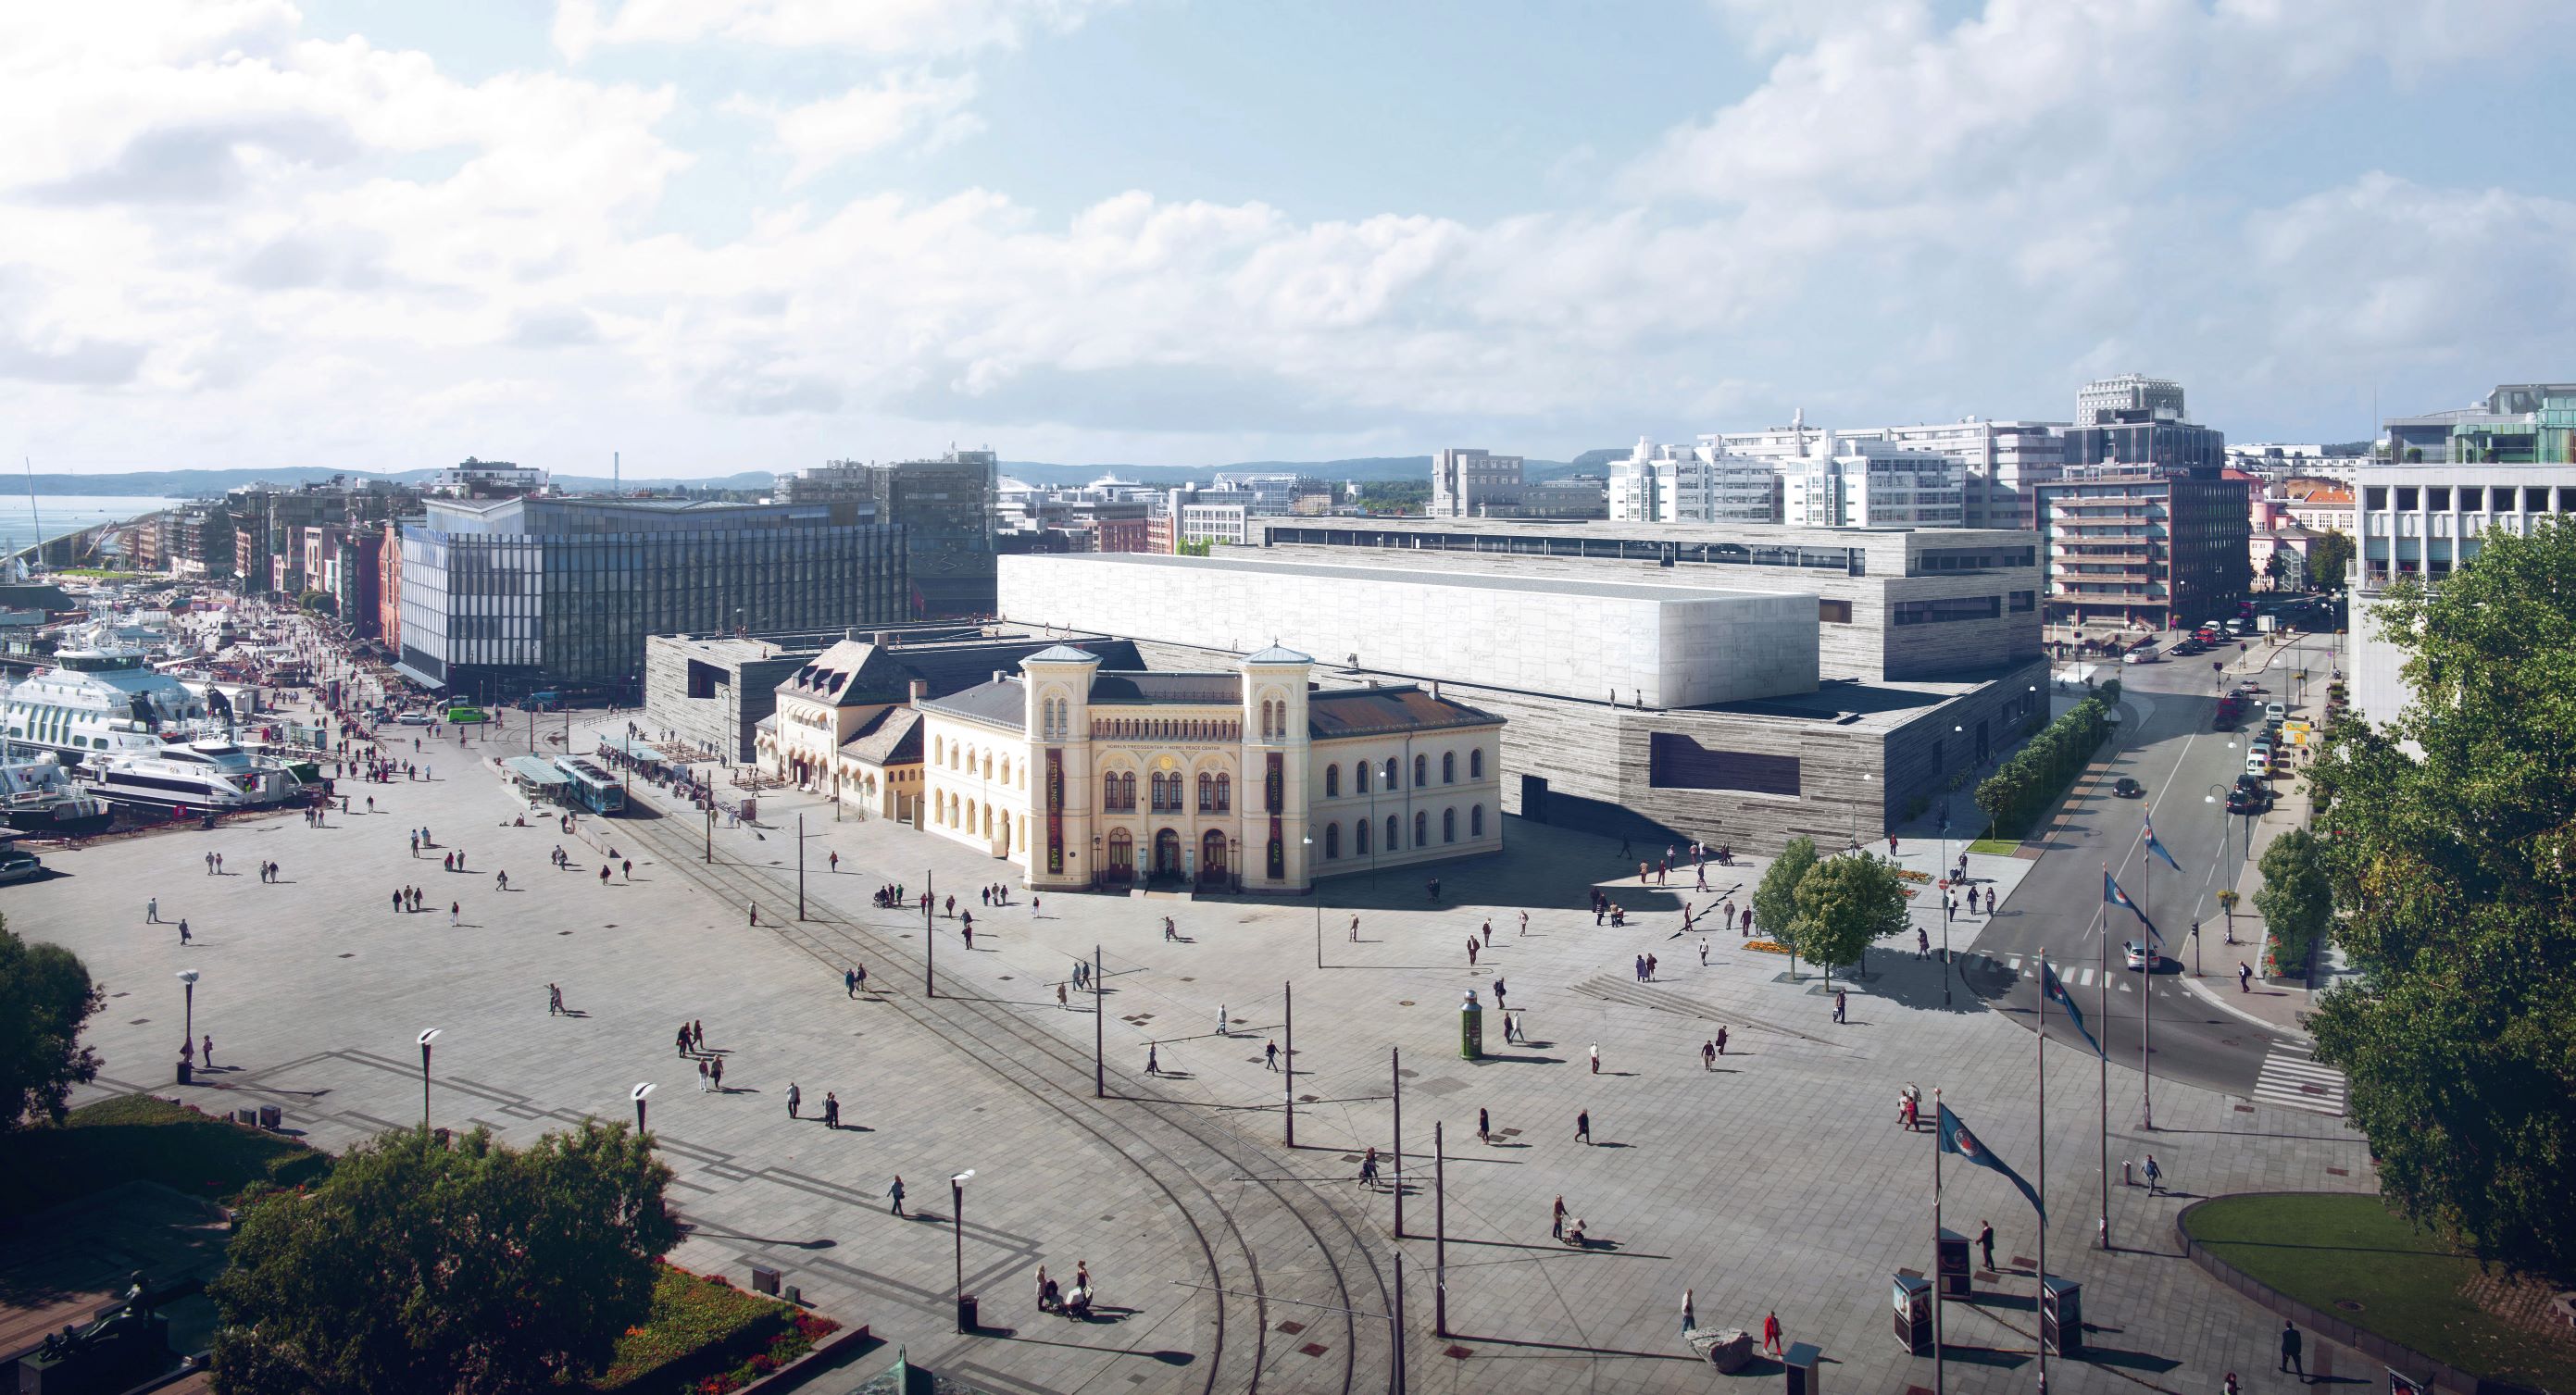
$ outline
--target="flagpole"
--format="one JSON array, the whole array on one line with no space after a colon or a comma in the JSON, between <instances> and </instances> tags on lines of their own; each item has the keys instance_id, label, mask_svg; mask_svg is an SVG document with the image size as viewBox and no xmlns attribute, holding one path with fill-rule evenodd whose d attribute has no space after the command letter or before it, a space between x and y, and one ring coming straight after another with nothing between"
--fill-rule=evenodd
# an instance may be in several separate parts
<instances>
[{"instance_id":1,"label":"flagpole","mask_svg":"<svg viewBox=\"0 0 2576 1395\"><path fill-rule=\"evenodd\" d=\"M2040 1319L2044 1308L2047 1276L2047 1222L2046 1203L2047 1176L2046 1159L2045 1025L2047 965L2044 954L2040 957L2042 989L2040 1000L2036 1052L2036 1070L2038 1089L2038 1167L2040 1202L2038 1232L2038 1275L2035 1289L2034 1320ZM2043 1334L2038 1343L2038 1379L2040 1392L2045 1393L2047 1376L2047 1343Z\"/></svg>"},{"instance_id":2,"label":"flagpole","mask_svg":"<svg viewBox=\"0 0 2576 1395\"><path fill-rule=\"evenodd\" d=\"M2107 1113L2107 1049L2098 1049L2097 1053L2099 1073L2100 1105L2099 1127L2100 1145L2100 1209L2097 1225L2098 1246L2106 1251L2112 1248L2108 1224L2109 1171ZM2097 910L2097 964L2101 977L2099 1015L2104 1024L2104 1036L2108 1034L2110 1017L2108 1003L2110 980L2107 965L2107 913L2109 878L2105 864L2105 895Z\"/></svg>"},{"instance_id":3,"label":"flagpole","mask_svg":"<svg viewBox=\"0 0 2576 1395\"><path fill-rule=\"evenodd\" d=\"M1935 1086L1934 1172L1933 1237L1934 1243L1933 1284L1931 1297L1934 1319L1935 1359L1934 1395L1945 1395L1945 1368L1943 1306L1943 1272L1940 1264L1942 1221L1941 1135L1941 1087Z\"/></svg>"},{"instance_id":4,"label":"flagpole","mask_svg":"<svg viewBox=\"0 0 2576 1395\"><path fill-rule=\"evenodd\" d=\"M2144 923L2142 993L2142 1128L2152 1132L2152 994L2153 978L2159 955L2158 936L2152 924L2152 885L2153 843L2148 843L2149 853L2143 860L2142 906L2140 917ZM2142 832L2142 839L2152 840L2151 817Z\"/></svg>"}]
</instances>

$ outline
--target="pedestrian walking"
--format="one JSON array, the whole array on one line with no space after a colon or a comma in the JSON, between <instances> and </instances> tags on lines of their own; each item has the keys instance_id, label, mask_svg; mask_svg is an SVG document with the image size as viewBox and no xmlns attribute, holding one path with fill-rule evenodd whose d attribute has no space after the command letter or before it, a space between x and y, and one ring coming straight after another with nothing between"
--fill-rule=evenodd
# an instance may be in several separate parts
<instances>
[{"instance_id":1,"label":"pedestrian walking","mask_svg":"<svg viewBox=\"0 0 2576 1395\"><path fill-rule=\"evenodd\" d=\"M1068 992L1067 985L1060 981L1055 987L1055 994L1058 1000L1060 1010L1069 1010Z\"/></svg>"},{"instance_id":2,"label":"pedestrian walking","mask_svg":"<svg viewBox=\"0 0 2576 1395\"><path fill-rule=\"evenodd\" d=\"M1467 938L1466 949L1467 958L1471 967L1476 966L1479 949L1479 943L1473 935Z\"/></svg>"},{"instance_id":3,"label":"pedestrian walking","mask_svg":"<svg viewBox=\"0 0 2576 1395\"><path fill-rule=\"evenodd\" d=\"M1150 1076L1158 1076L1160 1072L1159 1067L1158 1044L1150 1041L1148 1047L1148 1060L1146 1064L1146 1073Z\"/></svg>"},{"instance_id":4,"label":"pedestrian walking","mask_svg":"<svg viewBox=\"0 0 2576 1395\"><path fill-rule=\"evenodd\" d=\"M1374 1146L1370 1146L1363 1157L1358 1179L1363 1186L1371 1190L1376 1190L1379 1178L1377 1151Z\"/></svg>"},{"instance_id":5,"label":"pedestrian walking","mask_svg":"<svg viewBox=\"0 0 2576 1395\"><path fill-rule=\"evenodd\" d=\"M1703 1059L1703 1065L1704 1071L1713 1071L1716 1052L1714 1039L1704 1041L1701 1054Z\"/></svg>"},{"instance_id":6,"label":"pedestrian walking","mask_svg":"<svg viewBox=\"0 0 2576 1395\"><path fill-rule=\"evenodd\" d=\"M1702 936L1698 942L1699 962L1704 968L1708 962L1708 943L1706 937Z\"/></svg>"},{"instance_id":7,"label":"pedestrian walking","mask_svg":"<svg viewBox=\"0 0 2576 1395\"><path fill-rule=\"evenodd\" d=\"M461 902L451 902L450 916L451 920L451 928L458 928L461 924Z\"/></svg>"},{"instance_id":8,"label":"pedestrian walking","mask_svg":"<svg viewBox=\"0 0 2576 1395\"><path fill-rule=\"evenodd\" d=\"M2310 1382L2305 1373L2302 1358L2303 1338L2291 1321L2285 1320L2280 1339L2280 1362L2278 1370L2285 1371L2295 1370L2304 1385Z\"/></svg>"},{"instance_id":9,"label":"pedestrian walking","mask_svg":"<svg viewBox=\"0 0 2576 1395\"><path fill-rule=\"evenodd\" d=\"M1266 1068L1270 1071L1275 1072L1279 1071L1279 1049L1275 1041L1266 1042L1264 1054Z\"/></svg>"},{"instance_id":10,"label":"pedestrian walking","mask_svg":"<svg viewBox=\"0 0 2576 1395\"><path fill-rule=\"evenodd\" d=\"M787 1106L791 1120L799 1118L801 1106L801 1090L795 1082L791 1081L787 1091Z\"/></svg>"},{"instance_id":11,"label":"pedestrian walking","mask_svg":"<svg viewBox=\"0 0 2576 1395\"><path fill-rule=\"evenodd\" d=\"M1591 1044L1588 1049L1590 1073L1597 1076L1600 1072L1600 1056L1597 1044Z\"/></svg>"},{"instance_id":12,"label":"pedestrian walking","mask_svg":"<svg viewBox=\"0 0 2576 1395\"><path fill-rule=\"evenodd\" d=\"M1686 1288L1682 1304L1681 1319L1681 1334L1686 1337L1696 1327L1694 1297L1692 1289Z\"/></svg>"},{"instance_id":13,"label":"pedestrian walking","mask_svg":"<svg viewBox=\"0 0 2576 1395\"><path fill-rule=\"evenodd\" d=\"M830 872L836 873L839 860L837 850L829 854L827 859Z\"/></svg>"},{"instance_id":14,"label":"pedestrian walking","mask_svg":"<svg viewBox=\"0 0 2576 1395\"><path fill-rule=\"evenodd\" d=\"M711 1084L714 1092L723 1093L722 1079L724 1066L724 1057L715 1057L711 1063L710 1074Z\"/></svg>"},{"instance_id":15,"label":"pedestrian walking","mask_svg":"<svg viewBox=\"0 0 2576 1395\"><path fill-rule=\"evenodd\" d=\"M1983 1267L1990 1271L1996 1268L1994 1256L1994 1233L1990 1222L1981 1220L1976 1242L1982 1251Z\"/></svg>"},{"instance_id":16,"label":"pedestrian walking","mask_svg":"<svg viewBox=\"0 0 2576 1395\"><path fill-rule=\"evenodd\" d=\"M2247 963L2241 961L2237 973L2240 986L2240 993L2250 992L2250 980L2252 976L2252 971Z\"/></svg>"},{"instance_id":17,"label":"pedestrian walking","mask_svg":"<svg viewBox=\"0 0 2576 1395\"><path fill-rule=\"evenodd\" d=\"M183 916L178 923L179 942L183 947L190 944L192 937L188 921Z\"/></svg>"},{"instance_id":18,"label":"pedestrian walking","mask_svg":"<svg viewBox=\"0 0 2576 1395\"><path fill-rule=\"evenodd\" d=\"M701 1094L709 1091L709 1069L708 1062L702 1058L697 1063L698 1089Z\"/></svg>"},{"instance_id":19,"label":"pedestrian walking","mask_svg":"<svg viewBox=\"0 0 2576 1395\"><path fill-rule=\"evenodd\" d=\"M691 1037L693 1048L702 1053L706 1050L705 1045L703 1023L702 1019L694 1020L691 1025Z\"/></svg>"},{"instance_id":20,"label":"pedestrian walking","mask_svg":"<svg viewBox=\"0 0 2576 1395\"><path fill-rule=\"evenodd\" d=\"M827 1091L823 1107L824 1121L828 1129L837 1131L840 1123L840 1106L835 1092Z\"/></svg>"},{"instance_id":21,"label":"pedestrian walking","mask_svg":"<svg viewBox=\"0 0 2576 1395\"><path fill-rule=\"evenodd\" d=\"M2145 1158L2143 1171L2146 1178L2151 1196L2160 1194L2162 1172L2153 1154L2149 1153Z\"/></svg>"},{"instance_id":22,"label":"pedestrian walking","mask_svg":"<svg viewBox=\"0 0 2576 1395\"><path fill-rule=\"evenodd\" d=\"M206 873L210 877L216 874L216 859L214 854L210 851L203 855Z\"/></svg>"},{"instance_id":23,"label":"pedestrian walking","mask_svg":"<svg viewBox=\"0 0 2576 1395\"><path fill-rule=\"evenodd\" d=\"M622 876L624 880L631 883L632 877L632 860L623 860L621 866Z\"/></svg>"},{"instance_id":24,"label":"pedestrian walking","mask_svg":"<svg viewBox=\"0 0 2576 1395\"><path fill-rule=\"evenodd\" d=\"M1718 1031L1715 1038L1715 1045L1718 1056L1724 1057L1727 1052L1729 1035L1727 1027L1721 1026Z\"/></svg>"},{"instance_id":25,"label":"pedestrian walking","mask_svg":"<svg viewBox=\"0 0 2576 1395\"><path fill-rule=\"evenodd\" d=\"M1575 1132L1576 1139L1589 1147L1592 1143L1591 1130L1591 1122L1588 1109L1578 1111Z\"/></svg>"},{"instance_id":26,"label":"pedestrian walking","mask_svg":"<svg viewBox=\"0 0 2576 1395\"><path fill-rule=\"evenodd\" d=\"M1928 932L1919 925L1916 929L1917 939L1917 957L1919 961L1928 959L1929 953L1929 945Z\"/></svg>"},{"instance_id":27,"label":"pedestrian walking","mask_svg":"<svg viewBox=\"0 0 2576 1395\"><path fill-rule=\"evenodd\" d=\"M1477 1134L1481 1142L1490 1144L1491 1140L1490 1136L1491 1128L1488 1108L1480 1107L1478 1113Z\"/></svg>"},{"instance_id":28,"label":"pedestrian walking","mask_svg":"<svg viewBox=\"0 0 2576 1395\"><path fill-rule=\"evenodd\" d=\"M548 990L549 1008L550 1015L562 1015L564 1011L561 991L558 985L550 982L547 986Z\"/></svg>"},{"instance_id":29,"label":"pedestrian walking","mask_svg":"<svg viewBox=\"0 0 2576 1395\"><path fill-rule=\"evenodd\" d=\"M1777 1356L1784 1354L1782 1342L1783 1335L1781 1325L1774 1310L1766 1314L1763 1327L1763 1342L1766 1353Z\"/></svg>"},{"instance_id":30,"label":"pedestrian walking","mask_svg":"<svg viewBox=\"0 0 2576 1395\"><path fill-rule=\"evenodd\" d=\"M1558 1194L1553 1201L1551 1230L1552 1238L1562 1240L1564 1231L1564 1224L1567 1214L1567 1208L1562 1196Z\"/></svg>"},{"instance_id":31,"label":"pedestrian walking","mask_svg":"<svg viewBox=\"0 0 2576 1395\"><path fill-rule=\"evenodd\" d=\"M1518 911L1519 923L1519 935L1526 936L1529 917L1526 910Z\"/></svg>"},{"instance_id":32,"label":"pedestrian walking","mask_svg":"<svg viewBox=\"0 0 2576 1395\"><path fill-rule=\"evenodd\" d=\"M1490 947L1492 935L1492 928L1490 919L1486 919L1481 926L1481 936L1484 946Z\"/></svg>"},{"instance_id":33,"label":"pedestrian walking","mask_svg":"<svg viewBox=\"0 0 2576 1395\"><path fill-rule=\"evenodd\" d=\"M1645 958L1643 954L1638 954L1633 957L1632 964L1632 977L1635 981L1643 982L1645 978Z\"/></svg>"},{"instance_id":34,"label":"pedestrian walking","mask_svg":"<svg viewBox=\"0 0 2576 1395\"><path fill-rule=\"evenodd\" d=\"M1506 981L1499 976L1493 981L1492 991L1497 1009L1505 1009L1507 1005L1505 999L1507 988Z\"/></svg>"},{"instance_id":35,"label":"pedestrian walking","mask_svg":"<svg viewBox=\"0 0 2576 1395\"><path fill-rule=\"evenodd\" d=\"M1847 1003L1847 990L1838 990L1835 994L1832 1019L1837 1024L1846 1023Z\"/></svg>"},{"instance_id":36,"label":"pedestrian walking","mask_svg":"<svg viewBox=\"0 0 2576 1395\"><path fill-rule=\"evenodd\" d=\"M748 925L755 928L759 925L758 912L756 902L746 901L747 909ZM602 872L603 883L607 877L607 870L603 865Z\"/></svg>"},{"instance_id":37,"label":"pedestrian walking","mask_svg":"<svg viewBox=\"0 0 2576 1395\"><path fill-rule=\"evenodd\" d=\"M203 1065L209 1069L213 1068L211 1034L203 1034L200 1056Z\"/></svg>"},{"instance_id":38,"label":"pedestrian walking","mask_svg":"<svg viewBox=\"0 0 2576 1395\"><path fill-rule=\"evenodd\" d=\"M1645 955L1645 976L1647 981L1654 982L1659 966L1658 957L1652 953Z\"/></svg>"},{"instance_id":39,"label":"pedestrian walking","mask_svg":"<svg viewBox=\"0 0 2576 1395\"><path fill-rule=\"evenodd\" d=\"M845 996L854 999L857 995L857 976L855 970L845 970Z\"/></svg>"},{"instance_id":40,"label":"pedestrian walking","mask_svg":"<svg viewBox=\"0 0 2576 1395\"><path fill-rule=\"evenodd\" d=\"M160 924L157 896L147 900L147 924Z\"/></svg>"},{"instance_id":41,"label":"pedestrian walking","mask_svg":"<svg viewBox=\"0 0 2576 1395\"><path fill-rule=\"evenodd\" d=\"M1355 943L1359 941L1360 917L1356 914L1351 917L1348 933L1349 941Z\"/></svg>"},{"instance_id":42,"label":"pedestrian walking","mask_svg":"<svg viewBox=\"0 0 2576 1395\"><path fill-rule=\"evenodd\" d=\"M1225 1005L1221 1003L1217 1015L1216 1034L1222 1036L1230 1036L1230 1026L1229 1015Z\"/></svg>"}]
</instances>

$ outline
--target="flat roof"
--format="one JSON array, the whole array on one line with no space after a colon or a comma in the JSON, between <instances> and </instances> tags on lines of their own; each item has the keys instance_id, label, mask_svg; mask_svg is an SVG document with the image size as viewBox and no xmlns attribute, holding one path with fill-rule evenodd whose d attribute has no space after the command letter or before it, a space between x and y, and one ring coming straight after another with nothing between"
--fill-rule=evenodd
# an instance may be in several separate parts
<instances>
[{"instance_id":1,"label":"flat roof","mask_svg":"<svg viewBox=\"0 0 2576 1395\"><path fill-rule=\"evenodd\" d=\"M1246 574L1302 576L1316 579L1366 581L1532 594L1575 595L1603 599L1673 602L1691 602L1715 599L1776 600L1781 592L1692 586L1598 581L1571 578L1510 576L1492 573L1409 569L1398 566L1365 564L1341 565L1218 556L1186 557L1123 553L1035 555L1026 560L1147 568L1218 569Z\"/></svg>"},{"instance_id":2,"label":"flat roof","mask_svg":"<svg viewBox=\"0 0 2576 1395\"><path fill-rule=\"evenodd\" d=\"M1570 538L1694 544L1705 542L1858 547L1872 543L1940 547L2028 544L2036 538L2031 530L1980 528L1924 528L1897 526L1824 526L1782 523L1722 522L1650 522L1623 520L1565 520L1397 515L1351 516L1290 516L1262 518L1263 531L1318 529L1352 532L1395 531L1430 531L1466 535Z\"/></svg>"}]
</instances>

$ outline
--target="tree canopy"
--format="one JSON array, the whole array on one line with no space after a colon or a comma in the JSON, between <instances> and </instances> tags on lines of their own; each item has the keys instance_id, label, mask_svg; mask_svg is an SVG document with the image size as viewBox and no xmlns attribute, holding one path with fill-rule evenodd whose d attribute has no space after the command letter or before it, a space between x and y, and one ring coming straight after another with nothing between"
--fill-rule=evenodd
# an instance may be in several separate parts
<instances>
[{"instance_id":1,"label":"tree canopy","mask_svg":"<svg viewBox=\"0 0 2576 1395\"><path fill-rule=\"evenodd\" d=\"M1798 915L1796 892L1800 882L1819 860L1812 838L1799 836L1790 839L1765 873L1754 892L1752 906L1759 926L1763 932L1795 947L1788 938L1788 928Z\"/></svg>"},{"instance_id":2,"label":"tree canopy","mask_svg":"<svg viewBox=\"0 0 2576 1395\"><path fill-rule=\"evenodd\" d=\"M353 1149L310 1193L274 1193L245 1209L225 1273L207 1287L221 1314L212 1367L217 1391L287 1395L347 1395L434 1390L476 1395L537 1391L603 1369L624 1330L649 1316L656 1261L679 1237L662 1204L671 1172L653 1156L649 1141L623 1126L592 1122L515 1151L479 1129L446 1146L416 1130L388 1134Z\"/></svg>"},{"instance_id":3,"label":"tree canopy","mask_svg":"<svg viewBox=\"0 0 2576 1395\"><path fill-rule=\"evenodd\" d=\"M1798 951L1815 963L1830 966L1858 963L1871 942L1906 930L1909 919L1903 887L1892 865L1870 856L1843 856L1819 862L1800 879L1795 894L1797 913L1789 932Z\"/></svg>"},{"instance_id":4,"label":"tree canopy","mask_svg":"<svg viewBox=\"0 0 2576 1395\"><path fill-rule=\"evenodd\" d=\"M2353 540L2338 530L2329 530L2312 543L2308 561L2309 584L2319 589L2338 591L2344 589L2348 565L2354 554Z\"/></svg>"},{"instance_id":5,"label":"tree canopy","mask_svg":"<svg viewBox=\"0 0 2576 1395\"><path fill-rule=\"evenodd\" d=\"M29 944L7 928L5 917L0 917L0 1134L39 1118L59 1125L66 1113L70 1087L94 1079L99 1068L95 1052L77 1042L83 1023L103 1006L103 995L78 957L69 950L52 944Z\"/></svg>"},{"instance_id":6,"label":"tree canopy","mask_svg":"<svg viewBox=\"0 0 2576 1395\"><path fill-rule=\"evenodd\" d=\"M2295 974L2302 972L2311 951L2330 926L2333 916L2332 895L2324 864L2323 843L2306 829L2289 829L2274 839L2259 860L2263 883L2252 896L2254 908L2263 919L2274 946L2273 957L2277 972Z\"/></svg>"},{"instance_id":7,"label":"tree canopy","mask_svg":"<svg viewBox=\"0 0 2576 1395\"><path fill-rule=\"evenodd\" d=\"M2325 862L2341 921L2337 938L2361 973L2358 982L2326 994L2312 1020L2321 1056L2349 1075L2349 1115L2373 1142L2383 1193L2398 1210L2489 1259L2565 1280L2576 1275L2576 1109L2576 839L2576 531L2539 519L2528 537L2490 531L2477 558L2429 592L2407 579L2392 586L2381 608L2388 638L2402 649L2415 700L2385 729L2338 725L2314 777L2329 796Z\"/></svg>"}]
</instances>

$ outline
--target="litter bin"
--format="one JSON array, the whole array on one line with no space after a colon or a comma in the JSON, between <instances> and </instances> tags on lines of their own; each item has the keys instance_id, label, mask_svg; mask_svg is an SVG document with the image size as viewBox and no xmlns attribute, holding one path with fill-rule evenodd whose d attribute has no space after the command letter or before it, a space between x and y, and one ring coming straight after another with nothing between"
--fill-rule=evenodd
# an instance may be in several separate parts
<instances>
[{"instance_id":1,"label":"litter bin","mask_svg":"<svg viewBox=\"0 0 2576 1395\"><path fill-rule=\"evenodd\" d=\"M957 1300L957 1316L958 1332L969 1333L979 1330L978 1314L979 1300L975 1295L961 1295Z\"/></svg>"},{"instance_id":2,"label":"litter bin","mask_svg":"<svg viewBox=\"0 0 2576 1395\"><path fill-rule=\"evenodd\" d=\"M176 1064L176 1083L183 1085L189 1085L193 1083L194 1066L192 1061L183 1058Z\"/></svg>"},{"instance_id":3,"label":"litter bin","mask_svg":"<svg viewBox=\"0 0 2576 1395\"><path fill-rule=\"evenodd\" d=\"M283 1122L282 1107L274 1105L263 1105L258 1107L258 1119L260 1127L267 1130L275 1131L281 1128Z\"/></svg>"},{"instance_id":4,"label":"litter bin","mask_svg":"<svg viewBox=\"0 0 2576 1395\"><path fill-rule=\"evenodd\" d=\"M1786 1395L1820 1395L1819 1385L1821 1350L1813 1344L1801 1342L1790 1345L1784 1358Z\"/></svg>"}]
</instances>

